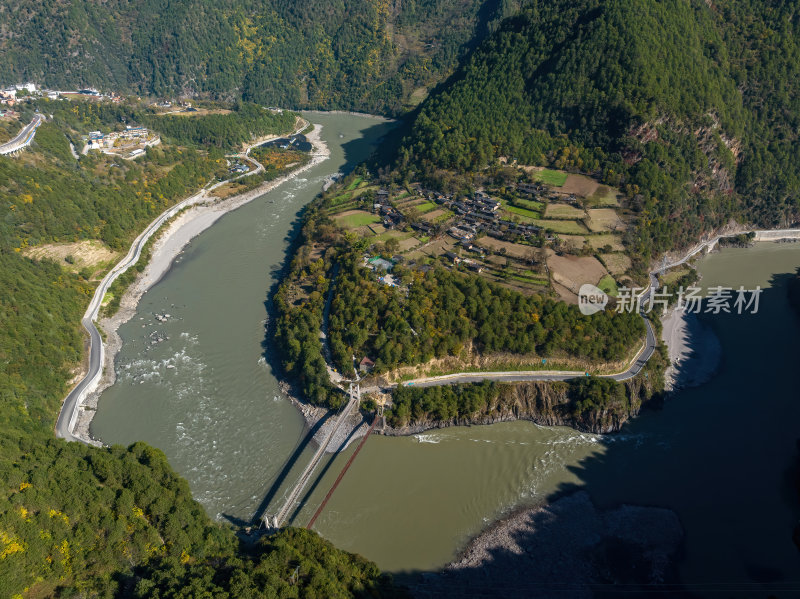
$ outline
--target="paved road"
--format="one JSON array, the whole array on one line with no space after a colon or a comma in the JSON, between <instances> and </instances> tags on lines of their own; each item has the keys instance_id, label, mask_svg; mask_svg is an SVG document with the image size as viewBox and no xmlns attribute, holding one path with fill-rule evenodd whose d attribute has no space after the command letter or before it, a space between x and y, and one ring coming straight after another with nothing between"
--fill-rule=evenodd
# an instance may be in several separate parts
<instances>
[{"instance_id":1,"label":"paved road","mask_svg":"<svg viewBox=\"0 0 800 599\"><path fill-rule=\"evenodd\" d=\"M538 371L464 372L432 377L426 377L403 382L399 384L405 386L427 387L465 383L474 383L483 381L512 382L563 381L586 376L586 371ZM675 263L667 264L660 269L650 273L648 286L640 293L640 304L644 309L640 312L646 326L645 340L642 348L626 370L618 373L600 376L619 381L624 381L634 377L639 373L655 351L658 343L650 320L645 314L651 296L658 287L658 274L671 267L686 261L688 256ZM385 385L362 388L362 393L385 392L397 387L398 382ZM700 250L692 250L692 256Z\"/></svg>"},{"instance_id":2,"label":"paved road","mask_svg":"<svg viewBox=\"0 0 800 599\"><path fill-rule=\"evenodd\" d=\"M102 339L94 323L98 316L102 301L106 293L115 280L131 266L137 262L145 245L150 238L164 223L186 207L205 200L209 190L214 189L215 185L196 194L177 204L160 215L135 239L127 255L105 276L96 290L81 322L90 335L89 369L86 375L68 395L64 402L56 424L56 435L67 440L81 440L72 433L77 418L79 404L86 395L95 389L101 378L104 359L104 349Z\"/></svg>"},{"instance_id":3,"label":"paved road","mask_svg":"<svg viewBox=\"0 0 800 599\"><path fill-rule=\"evenodd\" d=\"M55 428L56 436L71 441L84 441L73 434L79 411L79 407L85 397L96 389L102 377L104 358L104 348L102 339L95 325L103 298L114 281L131 266L137 262L145 245L152 235L168 220L187 207L207 200L209 192L230 181L251 175L263 170L263 166L248 156L250 148L243 154L257 165L257 169L231 179L211 185L162 213L135 239L127 254L104 278L96 290L81 322L90 335L89 365L87 374L67 396L62 405ZM309 124L304 120L299 124L297 132L303 129ZM34 120L43 118L37 115ZM28 127L34 126L33 121Z\"/></svg>"},{"instance_id":4,"label":"paved road","mask_svg":"<svg viewBox=\"0 0 800 599\"><path fill-rule=\"evenodd\" d=\"M12 140L4 144L0 145L0 155L10 154L28 146L34 138L38 126L44 121L44 117L40 114L36 114L30 123L23 128Z\"/></svg>"}]
</instances>

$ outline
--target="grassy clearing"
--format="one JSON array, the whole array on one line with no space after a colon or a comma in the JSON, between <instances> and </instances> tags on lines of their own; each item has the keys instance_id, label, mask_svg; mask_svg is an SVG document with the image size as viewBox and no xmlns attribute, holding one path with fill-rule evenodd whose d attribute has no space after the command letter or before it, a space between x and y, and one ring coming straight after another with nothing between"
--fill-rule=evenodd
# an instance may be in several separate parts
<instances>
[{"instance_id":1,"label":"grassy clearing","mask_svg":"<svg viewBox=\"0 0 800 599\"><path fill-rule=\"evenodd\" d=\"M353 229L375 223L380 222L380 218L376 215L363 211L357 210L353 210L338 215L335 217L336 223L343 227Z\"/></svg>"},{"instance_id":2,"label":"grassy clearing","mask_svg":"<svg viewBox=\"0 0 800 599\"><path fill-rule=\"evenodd\" d=\"M609 253L600 255L607 268L610 273L616 276L622 275L630 268L631 264L630 258L624 254L620 253Z\"/></svg>"},{"instance_id":3,"label":"grassy clearing","mask_svg":"<svg viewBox=\"0 0 800 599\"><path fill-rule=\"evenodd\" d=\"M618 295L618 290L616 282L612 275L604 275L600 280L597 286L603 291L610 296L615 297Z\"/></svg>"},{"instance_id":4,"label":"grassy clearing","mask_svg":"<svg viewBox=\"0 0 800 599\"><path fill-rule=\"evenodd\" d=\"M363 181L363 177L356 177L348 186L346 189L347 191L351 191L355 189Z\"/></svg>"},{"instance_id":5,"label":"grassy clearing","mask_svg":"<svg viewBox=\"0 0 800 599\"><path fill-rule=\"evenodd\" d=\"M425 202L418 204L414 206L418 213L423 214L430 212L437 209L437 204L429 201L425 201Z\"/></svg>"},{"instance_id":6,"label":"grassy clearing","mask_svg":"<svg viewBox=\"0 0 800 599\"><path fill-rule=\"evenodd\" d=\"M517 206L536 212L541 213L544 209L544 203L534 200L530 200L522 198L516 198L513 203Z\"/></svg>"},{"instance_id":7,"label":"grassy clearing","mask_svg":"<svg viewBox=\"0 0 800 599\"><path fill-rule=\"evenodd\" d=\"M448 210L437 210L424 215L424 220L430 223L437 225L442 223L448 220L454 216L454 213Z\"/></svg>"},{"instance_id":8,"label":"grassy clearing","mask_svg":"<svg viewBox=\"0 0 800 599\"><path fill-rule=\"evenodd\" d=\"M617 190L601 184L594 193L587 200L594 206L600 207L603 206L609 206L614 207L619 206L619 199L621 196Z\"/></svg>"},{"instance_id":9,"label":"grassy clearing","mask_svg":"<svg viewBox=\"0 0 800 599\"><path fill-rule=\"evenodd\" d=\"M586 237L579 235L560 234L559 236L562 241L570 248L574 250L581 250L584 246L586 242Z\"/></svg>"},{"instance_id":10,"label":"grassy clearing","mask_svg":"<svg viewBox=\"0 0 800 599\"><path fill-rule=\"evenodd\" d=\"M669 270L662 278L662 283L665 285L672 285L682 277L687 274L692 270L690 267L685 266L681 266L681 267Z\"/></svg>"},{"instance_id":11,"label":"grassy clearing","mask_svg":"<svg viewBox=\"0 0 800 599\"><path fill-rule=\"evenodd\" d=\"M533 177L537 180L549 185L557 187L563 186L567 179L568 174L567 173L550 169L544 169L533 173Z\"/></svg>"},{"instance_id":12,"label":"grassy clearing","mask_svg":"<svg viewBox=\"0 0 800 599\"><path fill-rule=\"evenodd\" d=\"M624 230L625 226L614 209L606 208L600 208L598 209L591 209L587 211L589 218L589 227L594 232L617 231Z\"/></svg>"},{"instance_id":13,"label":"grassy clearing","mask_svg":"<svg viewBox=\"0 0 800 599\"><path fill-rule=\"evenodd\" d=\"M623 251L624 247L621 236L616 234L604 233L605 234L590 235L586 237L586 241L592 249L603 249L606 245L610 246L611 251Z\"/></svg>"},{"instance_id":14,"label":"grassy clearing","mask_svg":"<svg viewBox=\"0 0 800 599\"><path fill-rule=\"evenodd\" d=\"M518 216L525 220L529 222L534 222L540 218L541 214L527 209L514 206L507 204L504 206L504 210L508 213Z\"/></svg>"},{"instance_id":15,"label":"grassy clearing","mask_svg":"<svg viewBox=\"0 0 800 599\"><path fill-rule=\"evenodd\" d=\"M328 215L333 217L338 214L356 209L360 203L356 200L350 200L334 207L330 208L326 211Z\"/></svg>"}]
</instances>

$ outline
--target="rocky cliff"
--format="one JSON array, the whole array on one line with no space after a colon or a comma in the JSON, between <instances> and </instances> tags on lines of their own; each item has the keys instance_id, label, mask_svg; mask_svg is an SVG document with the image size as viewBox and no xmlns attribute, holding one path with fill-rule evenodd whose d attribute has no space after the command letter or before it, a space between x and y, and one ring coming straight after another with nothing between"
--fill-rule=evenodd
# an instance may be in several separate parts
<instances>
[{"instance_id":1,"label":"rocky cliff","mask_svg":"<svg viewBox=\"0 0 800 599\"><path fill-rule=\"evenodd\" d=\"M543 426L568 426L581 431L601 434L616 433L630 419L636 416L644 403L660 401L662 388L658 387L657 378L640 376L624 383L612 383L618 387L618 396L609 397L608 401L588 406L577 393L574 382L535 382L494 385L496 392L488 393L486 404L471 414L439 419L430 414L415 418L400 426L387 426L378 432L392 436L411 435L430 429L454 426L480 425L519 420L528 420Z\"/></svg>"}]
</instances>

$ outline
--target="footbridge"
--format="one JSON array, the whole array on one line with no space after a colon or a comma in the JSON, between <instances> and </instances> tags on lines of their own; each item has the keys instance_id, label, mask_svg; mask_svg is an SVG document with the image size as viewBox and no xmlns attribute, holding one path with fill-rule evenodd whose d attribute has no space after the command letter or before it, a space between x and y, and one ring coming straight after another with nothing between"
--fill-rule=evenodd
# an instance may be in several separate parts
<instances>
[{"instance_id":1,"label":"footbridge","mask_svg":"<svg viewBox=\"0 0 800 599\"><path fill-rule=\"evenodd\" d=\"M336 417L327 435L302 473L287 497L285 503L277 514L273 516L266 514L262 517L264 524L269 528L277 529L283 526L296 502L312 477L332 440L336 438L337 434L352 412L358 409L361 398L361 391L359 386L350 384L349 391L349 399L347 404Z\"/></svg>"}]
</instances>

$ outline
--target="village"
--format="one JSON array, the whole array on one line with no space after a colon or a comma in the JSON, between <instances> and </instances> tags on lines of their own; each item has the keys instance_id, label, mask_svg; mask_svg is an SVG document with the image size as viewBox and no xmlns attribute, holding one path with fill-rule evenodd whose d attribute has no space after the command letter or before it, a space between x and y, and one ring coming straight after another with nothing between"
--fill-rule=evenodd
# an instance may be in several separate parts
<instances>
[{"instance_id":1,"label":"village","mask_svg":"<svg viewBox=\"0 0 800 599\"><path fill-rule=\"evenodd\" d=\"M436 265L479 275L507 287L526 293L550 293L574 304L580 285L591 282L614 296L619 285L633 284L628 272L631 265L623 244L627 213L619 206L620 193L585 176L541 169L508 185L478 189L469 194L452 194L437 192L416 183L400 189L387 189L356 178L342 193L328 200L326 212L340 227L357 233L373 243L364 257L364 266L374 270L379 280L386 285L400 287L400 277L392 276L395 268L428 270Z\"/></svg>"},{"instance_id":2,"label":"village","mask_svg":"<svg viewBox=\"0 0 800 599\"><path fill-rule=\"evenodd\" d=\"M56 90L39 88L36 83L29 82L22 84L7 85L0 87L0 105L12 108L17 104L31 99L46 98L52 100L57 100L61 99L70 100L78 99L83 100L121 102L122 97L115 92L103 93L92 87L88 87L70 91Z\"/></svg>"}]
</instances>

